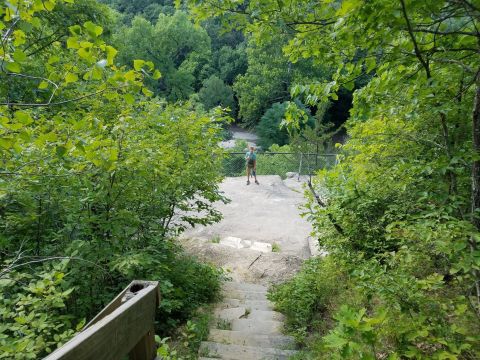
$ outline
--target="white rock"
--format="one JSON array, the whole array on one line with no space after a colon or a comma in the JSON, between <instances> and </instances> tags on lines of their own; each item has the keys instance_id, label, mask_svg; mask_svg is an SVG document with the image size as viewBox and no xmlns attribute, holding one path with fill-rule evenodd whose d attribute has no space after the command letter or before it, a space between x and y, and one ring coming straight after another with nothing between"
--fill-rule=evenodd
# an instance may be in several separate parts
<instances>
[{"instance_id":1,"label":"white rock","mask_svg":"<svg viewBox=\"0 0 480 360\"><path fill-rule=\"evenodd\" d=\"M251 245L250 249L267 253L272 252L272 245L268 243L258 242L253 242L252 247Z\"/></svg>"},{"instance_id":2,"label":"white rock","mask_svg":"<svg viewBox=\"0 0 480 360\"><path fill-rule=\"evenodd\" d=\"M231 247L238 249L243 248L242 241L242 239L237 237L229 236L230 237L226 237L220 240L219 244Z\"/></svg>"},{"instance_id":3,"label":"white rock","mask_svg":"<svg viewBox=\"0 0 480 360\"><path fill-rule=\"evenodd\" d=\"M244 248L248 248L252 246L252 241L248 240L243 240L242 239L241 244Z\"/></svg>"},{"instance_id":4,"label":"white rock","mask_svg":"<svg viewBox=\"0 0 480 360\"><path fill-rule=\"evenodd\" d=\"M316 257L321 256L319 257L324 257L328 255L328 252L321 248L319 244L318 239L312 238L314 237L309 237L308 239L309 247L311 254L312 257Z\"/></svg>"}]
</instances>

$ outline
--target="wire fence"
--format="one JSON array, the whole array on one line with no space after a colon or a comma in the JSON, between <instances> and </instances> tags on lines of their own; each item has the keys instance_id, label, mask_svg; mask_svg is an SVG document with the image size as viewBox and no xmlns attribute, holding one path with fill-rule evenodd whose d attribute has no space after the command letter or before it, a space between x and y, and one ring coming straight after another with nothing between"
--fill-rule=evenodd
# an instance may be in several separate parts
<instances>
[{"instance_id":1,"label":"wire fence","mask_svg":"<svg viewBox=\"0 0 480 360\"><path fill-rule=\"evenodd\" d=\"M333 167L336 163L336 154L297 153L281 152L266 152L264 153L257 153L257 175L278 175L285 179L287 173L295 173L299 175L312 175L318 170ZM223 175L229 177L245 176L246 168L245 152L229 152L223 160Z\"/></svg>"}]
</instances>

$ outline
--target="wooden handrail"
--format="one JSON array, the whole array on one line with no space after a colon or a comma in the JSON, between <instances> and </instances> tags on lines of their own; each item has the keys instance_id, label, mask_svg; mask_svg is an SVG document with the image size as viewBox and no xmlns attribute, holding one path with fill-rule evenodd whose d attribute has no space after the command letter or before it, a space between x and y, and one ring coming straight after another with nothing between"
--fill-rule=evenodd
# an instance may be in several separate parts
<instances>
[{"instance_id":1,"label":"wooden handrail","mask_svg":"<svg viewBox=\"0 0 480 360\"><path fill-rule=\"evenodd\" d=\"M48 356L44 360L121 360L128 354L130 360L153 360L156 356L155 334L154 327L155 311L159 304L160 298L157 282L135 280L113 300L91 321L86 326L83 330L68 342Z\"/></svg>"}]
</instances>

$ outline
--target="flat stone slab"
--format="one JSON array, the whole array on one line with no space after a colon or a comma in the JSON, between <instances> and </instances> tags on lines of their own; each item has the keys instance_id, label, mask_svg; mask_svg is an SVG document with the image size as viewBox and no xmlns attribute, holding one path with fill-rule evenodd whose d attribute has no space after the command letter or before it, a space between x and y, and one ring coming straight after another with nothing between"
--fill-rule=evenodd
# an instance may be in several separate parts
<instances>
[{"instance_id":1,"label":"flat stone slab","mask_svg":"<svg viewBox=\"0 0 480 360\"><path fill-rule=\"evenodd\" d=\"M267 287L263 285L250 283L245 283L232 281L228 281L223 284L223 288L226 289L231 289L247 291L256 292L262 292L267 293Z\"/></svg>"},{"instance_id":2,"label":"flat stone slab","mask_svg":"<svg viewBox=\"0 0 480 360\"><path fill-rule=\"evenodd\" d=\"M260 242L253 242L253 243L250 248L250 249L266 253L272 252L272 244Z\"/></svg>"},{"instance_id":3,"label":"flat stone slab","mask_svg":"<svg viewBox=\"0 0 480 360\"><path fill-rule=\"evenodd\" d=\"M219 244L222 245L232 247L238 249L245 247L242 244L242 239L237 237L229 236L220 240Z\"/></svg>"},{"instance_id":4,"label":"flat stone slab","mask_svg":"<svg viewBox=\"0 0 480 360\"><path fill-rule=\"evenodd\" d=\"M284 350L272 348L256 347L251 346L233 345L235 344L228 345L211 342L202 342L199 350L200 354L209 354L206 356L228 360L288 360L288 358L296 353L296 351L290 350Z\"/></svg>"},{"instance_id":5,"label":"flat stone slab","mask_svg":"<svg viewBox=\"0 0 480 360\"><path fill-rule=\"evenodd\" d=\"M236 307L244 307L257 310L272 310L273 312L273 306L270 301L254 300L249 300L231 299L227 298L222 301L221 307L225 308Z\"/></svg>"},{"instance_id":6,"label":"flat stone slab","mask_svg":"<svg viewBox=\"0 0 480 360\"><path fill-rule=\"evenodd\" d=\"M214 317L230 321L237 319L252 319L258 321L284 321L284 315L278 312L269 310L265 310L251 309L245 306L240 307L224 308L225 309L220 308L214 311Z\"/></svg>"},{"instance_id":7,"label":"flat stone slab","mask_svg":"<svg viewBox=\"0 0 480 360\"><path fill-rule=\"evenodd\" d=\"M248 240L244 240L237 237L230 236L220 239L219 244L237 249L248 248L253 249L251 250L267 253L272 252L272 245L268 243L253 241Z\"/></svg>"},{"instance_id":8,"label":"flat stone slab","mask_svg":"<svg viewBox=\"0 0 480 360\"><path fill-rule=\"evenodd\" d=\"M236 290L229 290L227 289L223 291L224 295L229 298L244 300L259 300L268 301L266 293L262 292L255 292Z\"/></svg>"},{"instance_id":9,"label":"flat stone slab","mask_svg":"<svg viewBox=\"0 0 480 360\"><path fill-rule=\"evenodd\" d=\"M289 336L279 335L273 335L253 334L249 332L239 331L234 331L215 329L211 329L208 337L209 341L227 345L235 344L236 345L250 346L270 348L276 348L284 350L287 349L293 349L295 345L295 342L293 338Z\"/></svg>"},{"instance_id":10,"label":"flat stone slab","mask_svg":"<svg viewBox=\"0 0 480 360\"><path fill-rule=\"evenodd\" d=\"M231 307L233 308L219 309L215 310L214 315L217 318L223 319L229 321L246 317L248 312L246 307Z\"/></svg>"},{"instance_id":11,"label":"flat stone slab","mask_svg":"<svg viewBox=\"0 0 480 360\"><path fill-rule=\"evenodd\" d=\"M231 321L231 331L242 331L249 332L253 334L282 334L283 327L283 323L279 321L259 321L252 319L239 319Z\"/></svg>"},{"instance_id":12,"label":"flat stone slab","mask_svg":"<svg viewBox=\"0 0 480 360\"><path fill-rule=\"evenodd\" d=\"M283 282L291 278L302 266L303 260L297 256L289 255L279 252L264 253L246 248L238 249L213 243L209 240L204 238L192 238L190 239L183 239L181 243L187 253L197 257L201 260L208 262L220 267L229 272L229 276L235 281L239 282L256 283L267 285Z\"/></svg>"}]
</instances>

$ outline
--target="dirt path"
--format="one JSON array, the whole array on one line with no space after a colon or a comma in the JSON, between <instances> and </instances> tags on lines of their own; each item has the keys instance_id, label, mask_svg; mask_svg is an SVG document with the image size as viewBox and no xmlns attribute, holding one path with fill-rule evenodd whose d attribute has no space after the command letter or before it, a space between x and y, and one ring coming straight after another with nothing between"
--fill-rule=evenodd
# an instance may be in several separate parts
<instances>
[{"instance_id":1,"label":"dirt path","mask_svg":"<svg viewBox=\"0 0 480 360\"><path fill-rule=\"evenodd\" d=\"M255 146L258 140L258 136L254 133L248 130L246 130L235 125L230 126L230 130L232 133L232 139L230 140L220 142L220 146L226 149L230 149L236 146L236 140L245 140L249 146Z\"/></svg>"}]
</instances>

